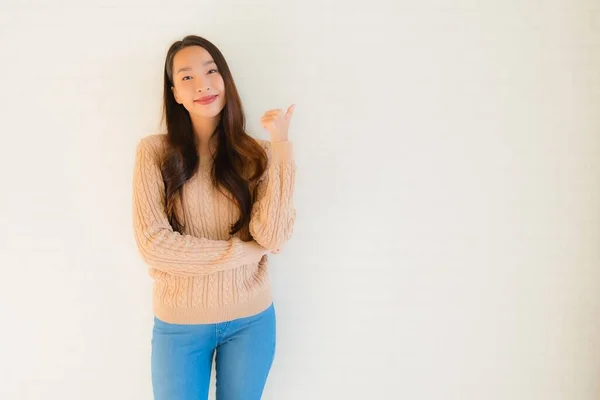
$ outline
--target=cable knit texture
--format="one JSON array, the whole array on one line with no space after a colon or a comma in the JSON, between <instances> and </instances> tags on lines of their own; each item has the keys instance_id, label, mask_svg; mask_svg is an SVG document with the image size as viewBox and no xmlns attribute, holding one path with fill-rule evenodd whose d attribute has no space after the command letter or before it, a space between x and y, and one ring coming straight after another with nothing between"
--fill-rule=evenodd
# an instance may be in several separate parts
<instances>
[{"instance_id":1,"label":"cable knit texture","mask_svg":"<svg viewBox=\"0 0 600 400\"><path fill-rule=\"evenodd\" d=\"M212 160L202 156L197 172L185 183L175 204L175 213L183 226L182 233L173 231L166 214L165 186L162 177L160 164L165 150L167 136L163 134L149 135L139 141L136 151L133 181L133 228L137 246L153 280L153 311L158 318L169 323L187 324L220 322L253 315L267 308L272 303L272 295L268 274L268 252L281 248L291 235L296 213L293 203L295 172L292 145L289 141L273 143L257 139L267 152L268 158L267 169L256 185L256 201L252 206L250 226L245 231L230 235L229 230L239 217L239 211L234 201L212 185L210 178Z\"/></svg>"}]
</instances>

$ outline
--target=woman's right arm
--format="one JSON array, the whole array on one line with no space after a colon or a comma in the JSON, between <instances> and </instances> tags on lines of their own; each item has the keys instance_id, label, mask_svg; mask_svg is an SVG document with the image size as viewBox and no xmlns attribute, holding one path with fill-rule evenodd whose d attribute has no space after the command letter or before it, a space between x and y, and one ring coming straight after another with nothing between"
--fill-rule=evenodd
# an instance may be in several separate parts
<instances>
[{"instance_id":1,"label":"woman's right arm","mask_svg":"<svg viewBox=\"0 0 600 400\"><path fill-rule=\"evenodd\" d=\"M236 237L226 240L211 240L192 236L173 231L165 211L164 184L155 150L147 139L143 139L137 144L133 180L133 228L138 249L144 261L151 267L170 274L184 276L204 275L238 267L238 266L257 262L269 251L254 241L245 242Z\"/></svg>"}]
</instances>

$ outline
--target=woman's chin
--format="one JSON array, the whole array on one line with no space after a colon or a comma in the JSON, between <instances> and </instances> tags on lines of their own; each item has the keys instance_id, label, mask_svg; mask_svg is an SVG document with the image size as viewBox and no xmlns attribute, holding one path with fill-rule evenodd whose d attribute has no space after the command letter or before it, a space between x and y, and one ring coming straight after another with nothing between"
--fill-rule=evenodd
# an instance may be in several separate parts
<instances>
[{"instance_id":1,"label":"woman's chin","mask_svg":"<svg viewBox=\"0 0 600 400\"><path fill-rule=\"evenodd\" d=\"M200 118L208 119L212 119L220 115L221 110L220 110L216 108L212 110L203 109L205 110L200 110L196 109L188 110L193 116Z\"/></svg>"}]
</instances>

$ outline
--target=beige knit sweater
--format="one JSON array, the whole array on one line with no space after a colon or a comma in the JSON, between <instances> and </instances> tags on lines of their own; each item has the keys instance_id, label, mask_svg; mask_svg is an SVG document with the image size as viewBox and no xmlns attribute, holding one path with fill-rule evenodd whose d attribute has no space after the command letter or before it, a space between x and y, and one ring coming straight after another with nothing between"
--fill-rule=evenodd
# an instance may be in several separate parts
<instances>
[{"instance_id":1,"label":"beige knit sweater","mask_svg":"<svg viewBox=\"0 0 600 400\"><path fill-rule=\"evenodd\" d=\"M268 273L268 253L281 248L291 235L296 213L292 198L295 178L295 166L291 142L276 142L257 140L267 152L268 160L267 170L258 183L256 201L252 208L250 225L247 231L254 240L243 241L243 233L229 234L229 229L240 215L235 203L211 185L210 179L211 159L202 157L196 174L184 185L174 209L178 219L184 226L182 234L174 231L168 221L165 208L165 189L160 170L160 161L166 145L166 134L156 134L141 139L137 145L133 181L133 228L137 246L153 280L153 312L158 318L169 323L189 324L221 322L255 314L267 308L273 302Z\"/></svg>"}]
</instances>

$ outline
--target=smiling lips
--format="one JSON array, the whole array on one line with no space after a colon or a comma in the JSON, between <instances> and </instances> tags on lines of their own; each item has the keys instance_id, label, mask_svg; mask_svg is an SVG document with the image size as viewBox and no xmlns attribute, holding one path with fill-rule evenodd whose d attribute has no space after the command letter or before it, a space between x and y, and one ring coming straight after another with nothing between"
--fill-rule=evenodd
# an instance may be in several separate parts
<instances>
[{"instance_id":1,"label":"smiling lips","mask_svg":"<svg viewBox=\"0 0 600 400\"><path fill-rule=\"evenodd\" d=\"M204 105L212 103L217 97L219 95L211 95L209 96L205 96L194 100L194 103L196 103Z\"/></svg>"}]
</instances>

